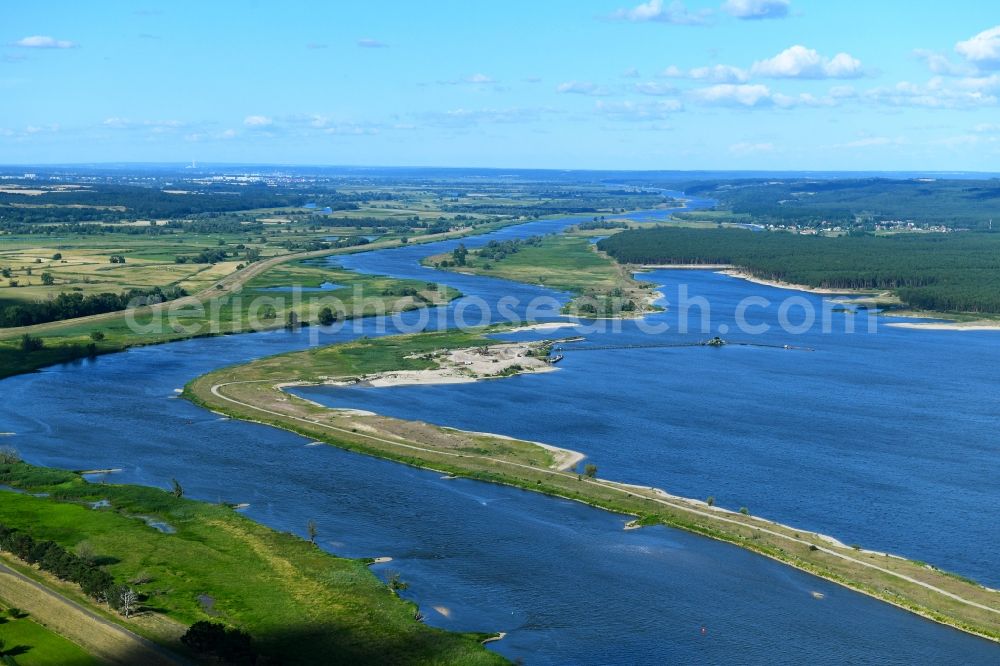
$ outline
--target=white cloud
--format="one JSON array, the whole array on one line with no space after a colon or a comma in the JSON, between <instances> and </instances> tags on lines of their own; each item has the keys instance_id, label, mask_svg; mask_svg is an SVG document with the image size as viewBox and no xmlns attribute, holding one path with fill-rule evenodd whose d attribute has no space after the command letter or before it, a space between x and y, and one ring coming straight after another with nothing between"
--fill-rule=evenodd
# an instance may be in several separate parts
<instances>
[{"instance_id":1,"label":"white cloud","mask_svg":"<svg viewBox=\"0 0 1000 666\"><path fill-rule=\"evenodd\" d=\"M658 100L654 102L643 102L639 103L630 101L614 102L596 101L595 110L610 120L628 122L650 122L663 120L676 113L683 110L683 104L677 100L672 99L668 100Z\"/></svg>"},{"instance_id":2,"label":"white cloud","mask_svg":"<svg viewBox=\"0 0 1000 666\"><path fill-rule=\"evenodd\" d=\"M621 75L624 78L639 78L640 74L639 70L635 67L630 67L623 71Z\"/></svg>"},{"instance_id":3,"label":"white cloud","mask_svg":"<svg viewBox=\"0 0 1000 666\"><path fill-rule=\"evenodd\" d=\"M775 147L772 143L766 142L757 143L747 142L739 142L729 146L729 151L735 155L740 156L745 156L757 154L775 152Z\"/></svg>"},{"instance_id":4,"label":"white cloud","mask_svg":"<svg viewBox=\"0 0 1000 666\"><path fill-rule=\"evenodd\" d=\"M569 81L558 85L556 89L558 93L580 94L594 96L605 96L610 94L610 91L604 87L591 82L579 81Z\"/></svg>"},{"instance_id":5,"label":"white cloud","mask_svg":"<svg viewBox=\"0 0 1000 666\"><path fill-rule=\"evenodd\" d=\"M958 42L955 46L955 51L968 61L982 68L1000 68L1000 25L979 33L967 40Z\"/></svg>"},{"instance_id":6,"label":"white cloud","mask_svg":"<svg viewBox=\"0 0 1000 666\"><path fill-rule=\"evenodd\" d=\"M58 49L68 49L77 47L78 45L71 41L56 39L50 36L45 36L38 35L25 37L11 44L14 46L25 48Z\"/></svg>"},{"instance_id":7,"label":"white cloud","mask_svg":"<svg viewBox=\"0 0 1000 666\"><path fill-rule=\"evenodd\" d=\"M949 84L940 77L936 77L924 84L917 84L905 81L899 82L895 86L870 89L863 94L863 99L870 102L883 105L901 107L945 108L953 109L995 106L998 101L995 93L1000 85L1000 77L967 78Z\"/></svg>"},{"instance_id":8,"label":"white cloud","mask_svg":"<svg viewBox=\"0 0 1000 666\"><path fill-rule=\"evenodd\" d=\"M269 117L261 115L249 115L244 120L244 125L251 128L258 128L267 127L273 124L273 120Z\"/></svg>"},{"instance_id":9,"label":"white cloud","mask_svg":"<svg viewBox=\"0 0 1000 666\"><path fill-rule=\"evenodd\" d=\"M677 93L677 89L671 85L659 82L640 82L633 85L635 91L640 94L655 96L669 96Z\"/></svg>"},{"instance_id":10,"label":"white cloud","mask_svg":"<svg viewBox=\"0 0 1000 666\"><path fill-rule=\"evenodd\" d=\"M463 79L466 83L479 84L487 84L495 82L493 78L487 75L480 73L476 73Z\"/></svg>"},{"instance_id":11,"label":"white cloud","mask_svg":"<svg viewBox=\"0 0 1000 666\"><path fill-rule=\"evenodd\" d=\"M683 78L716 83L744 83L749 79L746 71L737 67L722 64L710 66L698 67L685 71L673 65L662 71L660 75L669 78Z\"/></svg>"},{"instance_id":12,"label":"white cloud","mask_svg":"<svg viewBox=\"0 0 1000 666\"><path fill-rule=\"evenodd\" d=\"M975 74L976 68L966 63L954 63L945 55L934 51L923 49L917 49L913 51L914 57L924 61L930 71L934 74L950 76L967 76Z\"/></svg>"},{"instance_id":13,"label":"white cloud","mask_svg":"<svg viewBox=\"0 0 1000 666\"><path fill-rule=\"evenodd\" d=\"M759 104L765 104L771 102L771 92L767 86L759 84L718 84L711 86L692 90L691 94L695 100L701 103L748 107L753 107Z\"/></svg>"},{"instance_id":14,"label":"white cloud","mask_svg":"<svg viewBox=\"0 0 1000 666\"><path fill-rule=\"evenodd\" d=\"M746 71L734 66L724 65L709 66L694 68L688 72L689 77L696 80L704 80L719 83L742 83L747 81L748 77Z\"/></svg>"},{"instance_id":15,"label":"white cloud","mask_svg":"<svg viewBox=\"0 0 1000 666\"><path fill-rule=\"evenodd\" d=\"M783 18L787 16L790 3L789 0L726 0L722 6L722 10L730 15L743 20L758 20Z\"/></svg>"},{"instance_id":16,"label":"white cloud","mask_svg":"<svg viewBox=\"0 0 1000 666\"><path fill-rule=\"evenodd\" d=\"M121 130L134 130L145 129L155 134L159 134L164 133L185 127L185 123L175 120L151 120L133 121L129 119L117 116L113 116L105 119L101 124L102 128Z\"/></svg>"},{"instance_id":17,"label":"white cloud","mask_svg":"<svg viewBox=\"0 0 1000 666\"><path fill-rule=\"evenodd\" d=\"M364 48L387 48L388 44L372 38L362 38L357 41L357 46Z\"/></svg>"},{"instance_id":18,"label":"white cloud","mask_svg":"<svg viewBox=\"0 0 1000 666\"><path fill-rule=\"evenodd\" d=\"M611 15L611 19L624 20L635 22L659 22L677 25L704 25L710 21L712 14L711 10L701 10L692 12L687 9L681 0L675 0L665 7L662 0L649 0L646 2L638 5L631 9L619 9Z\"/></svg>"},{"instance_id":19,"label":"white cloud","mask_svg":"<svg viewBox=\"0 0 1000 666\"><path fill-rule=\"evenodd\" d=\"M804 78L813 79L836 78L856 78L863 75L862 62L846 53L840 53L831 58L827 58L816 51L801 45L794 45L771 58L755 62L751 69L751 74L774 78Z\"/></svg>"}]
</instances>

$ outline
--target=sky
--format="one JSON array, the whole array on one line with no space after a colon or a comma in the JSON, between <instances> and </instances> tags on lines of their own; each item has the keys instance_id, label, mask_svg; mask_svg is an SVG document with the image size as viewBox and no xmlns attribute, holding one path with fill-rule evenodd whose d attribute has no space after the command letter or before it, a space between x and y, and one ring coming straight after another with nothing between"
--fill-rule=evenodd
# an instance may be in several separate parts
<instances>
[{"instance_id":1,"label":"sky","mask_svg":"<svg viewBox=\"0 0 1000 666\"><path fill-rule=\"evenodd\" d=\"M88 2L7 2L0 21L0 164L171 162L598 169L720 169L1000 171L1000 9L985 0L920 1L694 0L397 1L271 2L254 1Z\"/></svg>"}]
</instances>

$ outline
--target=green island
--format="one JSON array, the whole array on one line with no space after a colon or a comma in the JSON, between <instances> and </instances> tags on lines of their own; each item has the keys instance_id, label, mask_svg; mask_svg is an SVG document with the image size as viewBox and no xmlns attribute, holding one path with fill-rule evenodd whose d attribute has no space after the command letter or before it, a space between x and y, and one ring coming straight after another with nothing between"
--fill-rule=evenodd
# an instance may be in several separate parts
<instances>
[{"instance_id":1,"label":"green island","mask_svg":"<svg viewBox=\"0 0 1000 666\"><path fill-rule=\"evenodd\" d=\"M136 486L86 482L78 473L9 462L0 466L0 483L11 489L0 491L0 531L15 530L38 543L48 539L109 574L117 584L137 591L137 605L127 619L74 583L46 572L46 559L39 569L4 549L0 554L0 599L52 627L48 630L26 619L6 618L0 627L5 649L13 649L18 664L45 663L79 663L129 663L178 663L176 655L201 660L207 658L181 640L190 625L200 621L238 627L252 638L252 651L276 662L307 663L366 663L487 664L504 662L480 644L491 635L451 633L420 623L417 606L398 597L406 582L394 578L384 584L368 568L373 560L350 560L329 555L307 539L270 529L242 516L234 507L186 499L181 492ZM46 595L2 572L5 567L39 582L62 598L85 607L92 616L73 616L67 602ZM152 643L101 630L100 620L121 626ZM99 658L87 662L86 653Z\"/></svg>"},{"instance_id":2,"label":"green island","mask_svg":"<svg viewBox=\"0 0 1000 666\"><path fill-rule=\"evenodd\" d=\"M569 232L510 241L492 241L480 249L468 250L462 245L450 253L433 255L423 260L424 265L472 274L487 275L515 281L536 284L570 293L575 296L564 308L565 314L592 317L638 316L657 308L652 304L657 295L650 284L637 281L630 271L619 265L595 247L591 239L595 234L579 230ZM609 227L603 232L620 231L622 227Z\"/></svg>"},{"instance_id":3,"label":"green island","mask_svg":"<svg viewBox=\"0 0 1000 666\"><path fill-rule=\"evenodd\" d=\"M1000 640L1000 593L920 562L839 543L829 537L713 506L711 502L673 496L661 490L600 478L593 462L579 473L580 454L501 437L464 432L423 423L324 407L283 391L289 385L370 383L374 386L458 380L462 372L466 381L504 377L515 373L552 370L542 359L555 341L507 344L485 337L504 329L494 328L477 333L439 332L365 340L276 356L209 373L189 383L183 395L201 406L228 416L272 425L342 448L467 478L510 485L574 500L635 517L634 525L664 524L734 544L943 623L991 639ZM468 368L466 359L477 355L484 359L481 368L495 368L494 373Z\"/></svg>"}]
</instances>

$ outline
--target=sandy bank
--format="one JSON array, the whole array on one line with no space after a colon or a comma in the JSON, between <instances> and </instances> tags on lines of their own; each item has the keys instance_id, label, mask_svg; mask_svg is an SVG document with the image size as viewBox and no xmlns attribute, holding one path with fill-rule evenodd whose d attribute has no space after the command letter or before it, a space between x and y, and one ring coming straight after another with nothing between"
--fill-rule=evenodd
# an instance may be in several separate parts
<instances>
[{"instance_id":1,"label":"sandy bank","mask_svg":"<svg viewBox=\"0 0 1000 666\"><path fill-rule=\"evenodd\" d=\"M902 322L888 323L883 325L899 328L922 330L972 331L995 331L1000 330L1000 322L988 321L971 321L969 322Z\"/></svg>"},{"instance_id":2,"label":"sandy bank","mask_svg":"<svg viewBox=\"0 0 1000 666\"><path fill-rule=\"evenodd\" d=\"M545 359L532 355L546 345L547 341L504 343L480 347L444 350L431 354L431 358L439 365L435 369L394 371L362 376L357 384L374 387L465 383L512 374L549 372L557 369Z\"/></svg>"},{"instance_id":3,"label":"sandy bank","mask_svg":"<svg viewBox=\"0 0 1000 666\"><path fill-rule=\"evenodd\" d=\"M670 270L674 269L681 270L711 270L732 269L735 267L730 264L640 264L635 272L641 272L655 270Z\"/></svg>"},{"instance_id":4,"label":"sandy bank","mask_svg":"<svg viewBox=\"0 0 1000 666\"><path fill-rule=\"evenodd\" d=\"M816 288L805 285L791 283L775 280L769 280L758 278L747 273L731 267L717 272L732 277L745 280L752 283L770 287L822 294L859 294L870 293L870 291L843 289Z\"/></svg>"},{"instance_id":5,"label":"sandy bank","mask_svg":"<svg viewBox=\"0 0 1000 666\"><path fill-rule=\"evenodd\" d=\"M544 330L552 330L575 327L579 324L574 321L567 321L563 322L547 322L530 324L521 326L504 331L504 333L511 333Z\"/></svg>"},{"instance_id":6,"label":"sandy bank","mask_svg":"<svg viewBox=\"0 0 1000 666\"><path fill-rule=\"evenodd\" d=\"M525 440L495 433L463 430L442 425L442 429L470 435L483 436L511 441L517 441L529 443L542 448L553 454L553 463L551 467L559 471L566 471L574 468L587 457L584 453L532 440Z\"/></svg>"}]
</instances>

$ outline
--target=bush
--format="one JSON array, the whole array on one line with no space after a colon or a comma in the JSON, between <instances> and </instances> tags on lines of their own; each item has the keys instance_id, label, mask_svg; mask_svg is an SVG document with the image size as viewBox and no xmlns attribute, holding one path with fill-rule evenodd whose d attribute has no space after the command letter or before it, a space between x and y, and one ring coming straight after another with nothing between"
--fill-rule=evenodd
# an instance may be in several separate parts
<instances>
[{"instance_id":1,"label":"bush","mask_svg":"<svg viewBox=\"0 0 1000 666\"><path fill-rule=\"evenodd\" d=\"M252 640L249 634L239 629L227 627L223 624L206 621L198 621L189 627L187 631L181 638L181 642L195 652L204 655L212 655L224 663L235 664L254 664L257 660L257 655L252 645Z\"/></svg>"},{"instance_id":2,"label":"bush","mask_svg":"<svg viewBox=\"0 0 1000 666\"><path fill-rule=\"evenodd\" d=\"M40 350L44 348L44 342L41 338L32 336L28 334L24 334L21 339L20 347L23 352L30 352Z\"/></svg>"}]
</instances>

